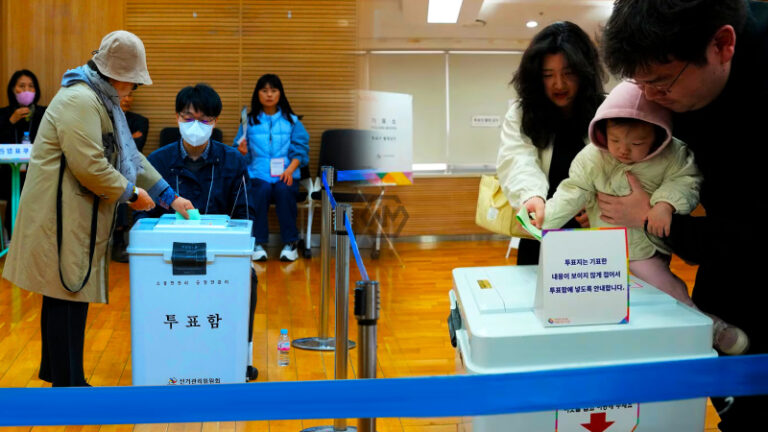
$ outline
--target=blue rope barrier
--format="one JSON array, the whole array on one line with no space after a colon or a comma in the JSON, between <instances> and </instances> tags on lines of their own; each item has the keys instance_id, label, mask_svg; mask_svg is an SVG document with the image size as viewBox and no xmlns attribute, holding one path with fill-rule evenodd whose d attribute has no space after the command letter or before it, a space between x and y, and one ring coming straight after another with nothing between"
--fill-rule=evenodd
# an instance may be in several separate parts
<instances>
[{"instance_id":1,"label":"blue rope barrier","mask_svg":"<svg viewBox=\"0 0 768 432\"><path fill-rule=\"evenodd\" d=\"M339 182L346 181L364 181L368 180L372 176L378 179L377 171L370 169L366 169L362 170L349 170L337 171L337 178Z\"/></svg>"},{"instance_id":2,"label":"blue rope barrier","mask_svg":"<svg viewBox=\"0 0 768 432\"><path fill-rule=\"evenodd\" d=\"M336 207L336 202L330 190L330 189L329 185L327 181L327 177L325 172L323 172L322 175L322 182L327 196L329 197L332 208L333 209L337 208Z\"/></svg>"},{"instance_id":3,"label":"blue rope barrier","mask_svg":"<svg viewBox=\"0 0 768 432\"><path fill-rule=\"evenodd\" d=\"M641 403L706 397L768 394L768 354L720 358L713 358L504 374L384 379L372 379L189 386L72 388L0 388L0 426L161 423L330 418L436 417L503 414L631 403Z\"/></svg>"},{"instance_id":4,"label":"blue rope barrier","mask_svg":"<svg viewBox=\"0 0 768 432\"><path fill-rule=\"evenodd\" d=\"M369 280L368 274L361 256L359 250L352 228L350 220L345 216L345 225L348 235L350 238L350 244L359 270L362 278L365 282Z\"/></svg>"},{"instance_id":5,"label":"blue rope barrier","mask_svg":"<svg viewBox=\"0 0 768 432\"><path fill-rule=\"evenodd\" d=\"M350 222L345 216L344 223L350 238L350 243L357 265L359 271L364 281L369 281L368 275L361 256L359 250ZM322 181L326 194L329 198L333 209L335 209L337 204L331 192L327 179L326 173L322 171Z\"/></svg>"}]
</instances>

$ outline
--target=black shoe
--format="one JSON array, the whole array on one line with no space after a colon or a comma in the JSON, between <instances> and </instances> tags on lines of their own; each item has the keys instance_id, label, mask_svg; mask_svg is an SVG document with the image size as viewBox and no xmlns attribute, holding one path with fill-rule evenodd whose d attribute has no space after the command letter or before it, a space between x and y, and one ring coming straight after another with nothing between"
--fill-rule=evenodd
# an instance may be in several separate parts
<instances>
[{"instance_id":1,"label":"black shoe","mask_svg":"<svg viewBox=\"0 0 768 432\"><path fill-rule=\"evenodd\" d=\"M117 262L124 263L129 263L129 255L126 250L127 245L123 244L117 244L113 245L112 252L112 260Z\"/></svg>"}]
</instances>

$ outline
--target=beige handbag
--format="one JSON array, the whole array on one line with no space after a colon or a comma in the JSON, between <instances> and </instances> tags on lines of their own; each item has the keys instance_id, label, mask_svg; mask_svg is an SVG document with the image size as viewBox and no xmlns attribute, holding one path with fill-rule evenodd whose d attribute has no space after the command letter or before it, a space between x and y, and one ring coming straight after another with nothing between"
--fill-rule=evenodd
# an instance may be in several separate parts
<instances>
[{"instance_id":1,"label":"beige handbag","mask_svg":"<svg viewBox=\"0 0 768 432\"><path fill-rule=\"evenodd\" d=\"M503 192L499 182L496 176L486 175L481 176L476 213L476 224L490 231L497 233L515 237L526 238L534 238L520 224L516 219L517 209L511 206Z\"/></svg>"}]
</instances>

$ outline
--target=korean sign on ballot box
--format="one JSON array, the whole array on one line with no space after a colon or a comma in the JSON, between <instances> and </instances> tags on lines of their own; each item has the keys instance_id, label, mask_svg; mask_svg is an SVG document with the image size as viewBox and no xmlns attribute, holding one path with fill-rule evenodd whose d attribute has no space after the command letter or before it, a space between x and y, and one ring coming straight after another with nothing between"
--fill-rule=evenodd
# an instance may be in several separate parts
<instances>
[{"instance_id":1,"label":"korean sign on ballot box","mask_svg":"<svg viewBox=\"0 0 768 432\"><path fill-rule=\"evenodd\" d=\"M540 252L538 282L535 300L535 312L545 326L584 325L595 324L620 324L627 323L629 319L628 257L626 228L599 228L597 229L579 229L545 230L542 234L542 244Z\"/></svg>"}]
</instances>

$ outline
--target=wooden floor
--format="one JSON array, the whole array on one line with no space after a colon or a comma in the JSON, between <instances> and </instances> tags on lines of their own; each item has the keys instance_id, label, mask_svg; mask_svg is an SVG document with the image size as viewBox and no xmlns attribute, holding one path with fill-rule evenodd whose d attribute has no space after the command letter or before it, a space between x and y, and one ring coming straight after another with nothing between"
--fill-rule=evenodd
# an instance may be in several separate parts
<instances>
[{"instance_id":1,"label":"wooden floor","mask_svg":"<svg viewBox=\"0 0 768 432\"><path fill-rule=\"evenodd\" d=\"M399 264L390 251L384 251L380 260L365 259L370 277L381 283L381 313L378 330L378 372L380 377L396 377L455 374L454 351L449 341L446 319L449 310L448 293L452 286L451 270L456 267L495 266L515 263L514 255L505 260L506 242L445 242L436 244L396 244L404 265ZM279 330L287 327L291 338L316 336L319 296L320 258L286 263L272 260L255 264L259 275L259 298L255 319L254 364L260 371L259 381L282 381L332 379L334 372L334 353L320 353L292 349L290 367L277 367L276 347ZM110 276L110 304L90 306L87 326L85 359L86 379L94 386L131 385L129 288L128 265L113 263ZM16 288L3 279L0 283L0 387L41 387L49 385L37 379L40 346L39 313L41 297ZM116 431L187 432L244 431L296 432L308 427L334 424L329 418L303 421L239 422L140 425L1 428L2 432L38 430L111 432ZM470 419L454 418L389 418L377 420L378 432L428 432L463 431ZM672 269L691 285L696 270L675 258ZM706 431L717 431L717 415L709 404ZM350 352L350 377L354 377L357 366L357 349ZM350 312L350 338L357 340L355 319ZM353 264L350 274L352 283L360 278ZM350 418L349 425L356 426L356 420Z\"/></svg>"}]
</instances>

